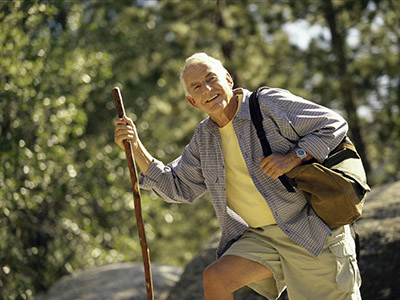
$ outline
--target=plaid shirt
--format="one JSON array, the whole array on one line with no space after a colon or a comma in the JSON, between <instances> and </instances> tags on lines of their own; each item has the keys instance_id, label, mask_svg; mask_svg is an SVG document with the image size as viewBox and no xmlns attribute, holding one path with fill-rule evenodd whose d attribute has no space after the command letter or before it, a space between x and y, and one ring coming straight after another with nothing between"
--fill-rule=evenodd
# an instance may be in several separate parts
<instances>
[{"instance_id":1,"label":"plaid shirt","mask_svg":"<svg viewBox=\"0 0 400 300\"><path fill-rule=\"evenodd\" d=\"M140 182L143 189L153 190L158 196L169 202L191 203L209 191L221 230L221 237L217 252L217 258L248 228L248 224L227 205L224 162L218 126L208 117L200 123L191 140L180 157L167 165L155 159L148 169L145 176L141 175ZM297 147L303 148L321 163L327 156L344 138L348 129L346 121L338 114L327 108L296 96L285 90L279 89L263 90L259 97L260 107L264 118L263 125L273 152L285 154ZM238 139L239 145L250 175L259 191L267 202L279 227L295 242L317 257L321 253L327 236L331 231L312 209L302 192L298 190L294 193L288 193L279 180L268 177L259 166L259 158L263 157L262 149L250 116L249 103L250 91L238 89L234 93L244 93L239 110L233 119L233 127Z\"/></svg>"}]
</instances>

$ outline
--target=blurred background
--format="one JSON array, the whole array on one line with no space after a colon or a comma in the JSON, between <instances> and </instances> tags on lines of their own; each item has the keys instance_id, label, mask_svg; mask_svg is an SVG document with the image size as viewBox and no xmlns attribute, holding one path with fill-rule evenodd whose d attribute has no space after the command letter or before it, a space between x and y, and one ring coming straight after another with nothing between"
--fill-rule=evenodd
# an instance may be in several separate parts
<instances>
[{"instance_id":1,"label":"blurred background","mask_svg":"<svg viewBox=\"0 0 400 300\"><path fill-rule=\"evenodd\" d=\"M252 90L262 85L287 89L296 94L334 109L347 119L350 125L350 136L363 158L371 186L400 179L400 51L400 0L349 0L185 1L165 0L93 1L0 1L0 299L31 299L63 275L88 267L124 261L142 261L133 208L133 199L125 153L113 141L115 110L111 90L115 85L121 88L128 116L136 122L143 143L154 156L166 163L177 157L189 141L196 126L205 116L187 103L179 81L179 73L186 57L196 52L205 52L222 60L234 79L236 85ZM152 262L183 266L192 258L208 237L219 228L207 195L192 205L167 204L149 192L142 192L142 207Z\"/></svg>"}]
</instances>

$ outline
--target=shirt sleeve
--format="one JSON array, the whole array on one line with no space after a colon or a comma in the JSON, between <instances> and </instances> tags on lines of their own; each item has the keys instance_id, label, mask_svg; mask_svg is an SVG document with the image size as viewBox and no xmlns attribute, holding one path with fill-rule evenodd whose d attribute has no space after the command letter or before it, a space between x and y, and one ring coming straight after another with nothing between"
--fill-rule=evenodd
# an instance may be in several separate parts
<instances>
[{"instance_id":1,"label":"shirt sleeve","mask_svg":"<svg viewBox=\"0 0 400 300\"><path fill-rule=\"evenodd\" d=\"M330 152L337 147L347 134L348 129L348 125L344 118L332 110L328 108L294 95L285 90L277 89L268 89L264 95L268 97L268 106L273 117L279 119L277 122L289 122L291 127L297 134L299 139L297 142L298 147L303 149L320 162L324 161Z\"/></svg>"},{"instance_id":2,"label":"shirt sleeve","mask_svg":"<svg viewBox=\"0 0 400 300\"><path fill-rule=\"evenodd\" d=\"M166 165L165 165L160 161L155 159L149 167L145 175L141 174L139 181L141 188L155 192L156 194L167 202L191 203L203 195L206 191L206 187L202 173L200 161L194 137L192 140L186 147L182 155L172 162Z\"/></svg>"}]
</instances>

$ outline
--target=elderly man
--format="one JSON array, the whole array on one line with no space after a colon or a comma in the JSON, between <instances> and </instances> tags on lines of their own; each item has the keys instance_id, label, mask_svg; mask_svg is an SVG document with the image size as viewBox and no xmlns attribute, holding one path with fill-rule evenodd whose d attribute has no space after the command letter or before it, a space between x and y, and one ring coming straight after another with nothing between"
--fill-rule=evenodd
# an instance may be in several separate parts
<instances>
[{"instance_id":1,"label":"elderly man","mask_svg":"<svg viewBox=\"0 0 400 300\"><path fill-rule=\"evenodd\" d=\"M259 99L264 119L263 123L273 154L263 158L262 150L250 117L249 106L250 92L242 88L234 89L232 77L219 61L203 53L197 53L187 59L181 74L181 80L188 102L194 107L206 113L209 117L200 123L191 140L180 157L166 165L151 156L142 144L132 121L128 118L116 119L115 142L122 148L124 138L132 141L135 158L142 172L141 187L152 190L167 202L190 203L209 191L222 233L217 253L217 260L205 269L203 276L205 300L218 300L233 299L233 292L246 285L269 299L277 299L286 287L291 300L361 299L359 291L360 281L353 240L348 226L333 229L328 227L315 213L300 190L290 194L277 178L308 159L314 158L321 162L344 138L348 129L346 121L333 111L296 96L285 90L271 88L262 92Z\"/></svg>"}]
</instances>

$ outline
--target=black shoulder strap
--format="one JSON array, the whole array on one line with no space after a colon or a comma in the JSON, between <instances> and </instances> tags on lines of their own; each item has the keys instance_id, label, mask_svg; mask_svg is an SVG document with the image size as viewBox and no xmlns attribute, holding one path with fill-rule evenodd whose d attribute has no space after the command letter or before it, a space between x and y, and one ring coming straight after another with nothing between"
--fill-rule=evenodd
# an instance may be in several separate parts
<instances>
[{"instance_id":1,"label":"black shoulder strap","mask_svg":"<svg viewBox=\"0 0 400 300\"><path fill-rule=\"evenodd\" d=\"M251 95L249 101L250 113L252 121L257 132L257 135L260 141L262 148L264 156L266 157L272 153L269 143L266 137L266 134L263 127L262 122L263 118L261 112L258 99L260 92L265 89L270 89L267 87L261 87L254 91ZM296 192L285 175L283 175L278 178L286 188L288 192Z\"/></svg>"},{"instance_id":2,"label":"black shoulder strap","mask_svg":"<svg viewBox=\"0 0 400 300\"><path fill-rule=\"evenodd\" d=\"M267 87L261 87L254 91L251 95L249 100L250 112L251 118L257 133L257 135L260 140L264 156L265 157L266 157L272 153L269 143L266 137L266 136L262 123L263 118L261 112L258 100L259 95L262 90L267 89L269 88Z\"/></svg>"}]
</instances>

